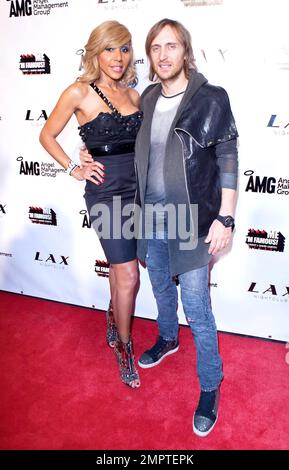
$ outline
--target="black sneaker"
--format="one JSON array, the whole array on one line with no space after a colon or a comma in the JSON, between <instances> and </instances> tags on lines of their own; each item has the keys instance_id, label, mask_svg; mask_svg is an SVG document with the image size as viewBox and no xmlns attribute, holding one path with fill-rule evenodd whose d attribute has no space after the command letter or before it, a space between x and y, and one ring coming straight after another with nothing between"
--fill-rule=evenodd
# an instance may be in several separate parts
<instances>
[{"instance_id":1,"label":"black sneaker","mask_svg":"<svg viewBox=\"0 0 289 470\"><path fill-rule=\"evenodd\" d=\"M155 366L159 364L165 357L178 351L179 347L178 339L166 341L160 336L157 341L155 345L150 349L144 352L140 358L138 363L141 368L150 368Z\"/></svg>"},{"instance_id":2,"label":"black sneaker","mask_svg":"<svg viewBox=\"0 0 289 470\"><path fill-rule=\"evenodd\" d=\"M219 388L210 392L201 391L199 403L193 418L193 429L194 433L201 437L207 436L213 429L217 421L218 413L219 393L220 395Z\"/></svg>"}]
</instances>

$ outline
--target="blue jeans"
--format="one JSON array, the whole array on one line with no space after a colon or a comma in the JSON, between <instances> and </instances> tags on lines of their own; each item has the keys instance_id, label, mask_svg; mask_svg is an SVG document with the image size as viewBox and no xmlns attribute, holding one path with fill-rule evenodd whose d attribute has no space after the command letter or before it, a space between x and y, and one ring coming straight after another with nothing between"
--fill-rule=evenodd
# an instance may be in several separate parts
<instances>
[{"instance_id":1,"label":"blue jeans","mask_svg":"<svg viewBox=\"0 0 289 470\"><path fill-rule=\"evenodd\" d=\"M212 391L218 387L223 377L222 370L222 362L218 350L218 346L217 333L215 320L211 309L208 282L208 265L179 275L182 302L187 321L191 329L195 342L197 357L197 372L202 391ZM175 281L172 278L170 271L168 245L168 240L165 238L148 240L148 249L146 259L146 263L154 295L157 303L158 311L157 321L160 335L166 340L172 340L177 339L179 326L178 322L177 309L178 295Z\"/></svg>"}]
</instances>

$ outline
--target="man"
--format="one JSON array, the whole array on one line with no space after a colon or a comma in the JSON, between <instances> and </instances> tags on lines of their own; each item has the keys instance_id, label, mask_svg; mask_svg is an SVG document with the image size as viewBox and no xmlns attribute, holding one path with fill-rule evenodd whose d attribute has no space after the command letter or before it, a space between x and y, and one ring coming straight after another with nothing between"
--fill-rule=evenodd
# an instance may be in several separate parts
<instances>
[{"instance_id":1,"label":"man","mask_svg":"<svg viewBox=\"0 0 289 470\"><path fill-rule=\"evenodd\" d=\"M201 390L199 402L193 417L193 431L199 436L206 436L211 432L217 421L219 390L223 376L221 359L218 350L216 327L210 304L208 281L208 265L211 257L229 244L234 226L234 214L237 179L237 157L236 140L238 135L226 92L222 88L213 86L195 69L190 34L180 23L169 19L163 19L151 28L146 41L146 51L150 64L150 79L158 82L148 87L141 96L144 119L136 141L136 161L140 205L142 209L138 247L138 258L146 264L157 304L159 336L155 345L143 353L139 360L139 366L145 368L156 366L167 356L179 349L178 337L177 292L175 277L179 280L183 308L194 337L197 354L197 369ZM181 229L181 223L185 228L185 236L180 236ZM177 209L169 214L168 207ZM196 241L193 247L192 238ZM177 211L181 206L182 212Z\"/></svg>"}]
</instances>

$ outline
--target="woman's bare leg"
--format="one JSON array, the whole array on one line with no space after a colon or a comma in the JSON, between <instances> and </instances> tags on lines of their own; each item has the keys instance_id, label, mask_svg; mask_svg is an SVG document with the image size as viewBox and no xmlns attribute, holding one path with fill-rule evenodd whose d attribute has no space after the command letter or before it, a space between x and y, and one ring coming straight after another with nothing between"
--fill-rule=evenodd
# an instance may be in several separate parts
<instances>
[{"instance_id":1,"label":"woman's bare leg","mask_svg":"<svg viewBox=\"0 0 289 470\"><path fill-rule=\"evenodd\" d=\"M131 321L131 317L134 311L136 295L139 287L139 272L137 259L129 262L120 264L115 264L111 266L110 284L111 288L112 296L113 312L117 327L119 339L126 344L130 341ZM140 380L133 380L130 384L133 388L140 386Z\"/></svg>"}]
</instances>

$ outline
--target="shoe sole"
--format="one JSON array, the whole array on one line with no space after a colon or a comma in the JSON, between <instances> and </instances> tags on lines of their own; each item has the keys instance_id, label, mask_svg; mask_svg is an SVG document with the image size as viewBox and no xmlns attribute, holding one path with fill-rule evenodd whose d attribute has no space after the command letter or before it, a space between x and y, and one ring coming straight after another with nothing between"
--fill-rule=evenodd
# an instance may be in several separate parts
<instances>
[{"instance_id":1,"label":"shoe sole","mask_svg":"<svg viewBox=\"0 0 289 470\"><path fill-rule=\"evenodd\" d=\"M217 414L216 419L214 423L211 428L207 431L203 432L199 430L196 427L195 429L194 422L194 416L193 419L193 429L194 433L200 437L205 437L209 434L210 434L213 429L214 428L216 424L218 419L218 415Z\"/></svg>"},{"instance_id":2,"label":"shoe sole","mask_svg":"<svg viewBox=\"0 0 289 470\"><path fill-rule=\"evenodd\" d=\"M179 347L179 344L176 348L171 350L166 353L157 361L153 363L149 364L144 364L139 361L138 362L139 367L146 369L147 368L151 368L157 365L166 357L178 351Z\"/></svg>"}]
</instances>

